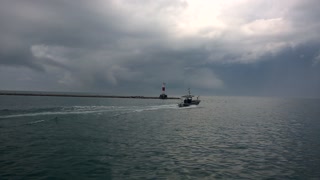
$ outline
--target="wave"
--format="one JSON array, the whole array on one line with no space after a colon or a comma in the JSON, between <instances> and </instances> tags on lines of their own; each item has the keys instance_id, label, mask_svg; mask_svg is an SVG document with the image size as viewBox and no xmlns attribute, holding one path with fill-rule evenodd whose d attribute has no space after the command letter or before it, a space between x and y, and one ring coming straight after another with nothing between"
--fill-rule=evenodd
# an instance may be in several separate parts
<instances>
[{"instance_id":1,"label":"wave","mask_svg":"<svg viewBox=\"0 0 320 180\"><path fill-rule=\"evenodd\" d=\"M46 121L48 120L38 120L36 121L28 122L27 124L29 125L41 123Z\"/></svg>"}]
</instances>

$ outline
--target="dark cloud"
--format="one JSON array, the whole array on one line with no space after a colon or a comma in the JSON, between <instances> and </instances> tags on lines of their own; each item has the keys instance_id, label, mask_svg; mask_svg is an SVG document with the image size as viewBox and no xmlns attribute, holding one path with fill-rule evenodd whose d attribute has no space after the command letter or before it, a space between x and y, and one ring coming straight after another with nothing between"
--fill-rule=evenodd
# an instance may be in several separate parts
<instances>
[{"instance_id":1,"label":"dark cloud","mask_svg":"<svg viewBox=\"0 0 320 180\"><path fill-rule=\"evenodd\" d=\"M31 90L88 91L131 94L151 94L158 93L161 82L166 81L172 93L181 94L188 86L204 94L257 95L283 95L289 94L293 96L311 95L319 97L319 86L320 39L318 35L320 24L317 19L320 11L316 0L287 2L269 1L226 1L219 4L215 2L183 1L176 0L142 1L102 0L88 1L82 0L75 2L59 0L55 1L25 0L23 1L5 0L0 2L0 63L1 75L7 75L11 79L1 78L2 89Z\"/></svg>"}]
</instances>

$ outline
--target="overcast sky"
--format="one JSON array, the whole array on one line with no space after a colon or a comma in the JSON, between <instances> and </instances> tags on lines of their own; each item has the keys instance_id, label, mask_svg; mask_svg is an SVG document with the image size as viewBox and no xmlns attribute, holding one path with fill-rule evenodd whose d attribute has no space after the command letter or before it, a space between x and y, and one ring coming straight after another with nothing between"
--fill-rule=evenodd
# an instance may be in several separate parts
<instances>
[{"instance_id":1,"label":"overcast sky","mask_svg":"<svg viewBox=\"0 0 320 180\"><path fill-rule=\"evenodd\" d=\"M195 94L208 95L288 96L305 97L320 97L320 0L314 0L186 0L66 0L0 0L0 90L29 90L52 91L101 92L112 94L160 95L162 82L167 82L167 94L182 95L189 86Z\"/></svg>"}]
</instances>

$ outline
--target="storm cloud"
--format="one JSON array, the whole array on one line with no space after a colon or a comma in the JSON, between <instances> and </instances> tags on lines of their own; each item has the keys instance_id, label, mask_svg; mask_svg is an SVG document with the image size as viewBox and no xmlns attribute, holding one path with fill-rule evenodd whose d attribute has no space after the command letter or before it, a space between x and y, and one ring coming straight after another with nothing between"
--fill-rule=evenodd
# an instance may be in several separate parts
<instances>
[{"instance_id":1,"label":"storm cloud","mask_svg":"<svg viewBox=\"0 0 320 180\"><path fill-rule=\"evenodd\" d=\"M207 95L243 95L296 96L320 97L320 37L318 33L320 29L320 8L318 0L297 1L299 0L284 1L228 0L224 1L168 0L134 0L130 1L120 0L67 1L59 0L50 1L34 0L2 0L0 4L0 89L5 90L85 91L94 92L104 92L113 94L159 95L162 82L166 82L169 94L182 94L189 87L195 91Z\"/></svg>"}]
</instances>

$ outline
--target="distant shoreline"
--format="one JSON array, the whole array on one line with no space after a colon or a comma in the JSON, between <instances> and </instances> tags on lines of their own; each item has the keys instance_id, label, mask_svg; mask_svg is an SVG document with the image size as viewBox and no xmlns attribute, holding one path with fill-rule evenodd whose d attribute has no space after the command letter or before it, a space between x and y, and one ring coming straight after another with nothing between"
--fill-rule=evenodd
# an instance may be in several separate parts
<instances>
[{"instance_id":1,"label":"distant shoreline","mask_svg":"<svg viewBox=\"0 0 320 180\"><path fill-rule=\"evenodd\" d=\"M77 94L67 93L63 94L57 93L37 92L0 92L0 95L17 96L46 96L65 97L79 97L98 98L125 98L144 99L160 99L159 97L147 96L127 96L109 95L104 95L86 94ZM168 97L165 99L179 99L181 98L175 97Z\"/></svg>"}]
</instances>

